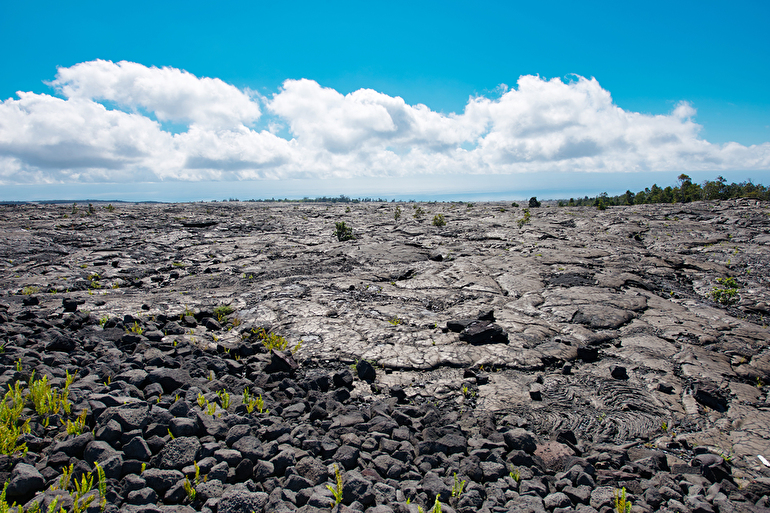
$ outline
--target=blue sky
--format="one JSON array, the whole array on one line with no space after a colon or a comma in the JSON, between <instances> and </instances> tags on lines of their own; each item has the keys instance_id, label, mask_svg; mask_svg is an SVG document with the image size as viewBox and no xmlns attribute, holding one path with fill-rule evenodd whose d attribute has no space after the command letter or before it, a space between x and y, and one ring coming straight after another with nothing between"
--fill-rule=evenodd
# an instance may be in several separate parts
<instances>
[{"instance_id":1,"label":"blue sky","mask_svg":"<svg viewBox=\"0 0 770 513\"><path fill-rule=\"evenodd\" d=\"M545 197L624 191L653 183L673 184L680 171L702 179L723 175L729 180L770 183L770 39L766 34L770 5L766 2L501 2L224 2L79 2L75 4L0 1L0 65L0 200L74 198L185 200L335 194L429 197L469 194L519 198L536 192Z\"/></svg>"}]
</instances>

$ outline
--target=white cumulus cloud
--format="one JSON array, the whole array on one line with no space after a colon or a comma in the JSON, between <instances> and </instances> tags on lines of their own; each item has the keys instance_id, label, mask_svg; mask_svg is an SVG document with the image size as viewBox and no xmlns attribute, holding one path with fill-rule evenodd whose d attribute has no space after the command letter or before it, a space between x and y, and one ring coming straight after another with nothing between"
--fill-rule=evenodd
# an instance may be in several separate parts
<instances>
[{"instance_id":1,"label":"white cumulus cloud","mask_svg":"<svg viewBox=\"0 0 770 513\"><path fill-rule=\"evenodd\" d=\"M0 103L0 183L56 183L85 181L224 180L382 176L422 174L505 174L551 171L584 171L588 172L770 170L770 145L712 144L700 137L694 106L682 101L668 115L648 115L622 109L613 103L611 95L594 78L572 77L567 81L522 75L515 87L499 86L496 98L470 97L462 113L443 114L367 88L344 94L310 80L287 80L275 94L263 98L214 78L200 78L180 69L147 67L136 63L97 60L59 69L51 85L59 96L23 92ZM165 121L183 125L183 131L174 134L164 128ZM263 111L269 115L265 130L254 128Z\"/></svg>"},{"instance_id":2,"label":"white cumulus cloud","mask_svg":"<svg viewBox=\"0 0 770 513\"><path fill-rule=\"evenodd\" d=\"M160 121L189 122L210 127L229 127L241 124L251 124L261 116L260 107L245 92L218 79L199 78L185 71L168 67L158 68L125 61L114 63L110 61L98 60L78 64L69 68L59 68L56 78L50 84L66 98L110 101L129 109L143 108L154 113Z\"/></svg>"}]
</instances>

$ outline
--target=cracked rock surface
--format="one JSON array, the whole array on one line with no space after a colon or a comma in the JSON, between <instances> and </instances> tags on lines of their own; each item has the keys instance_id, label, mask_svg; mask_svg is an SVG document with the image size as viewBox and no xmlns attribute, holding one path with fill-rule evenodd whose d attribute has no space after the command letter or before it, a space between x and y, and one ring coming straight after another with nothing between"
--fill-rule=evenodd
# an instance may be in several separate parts
<instances>
[{"instance_id":1,"label":"cracked rock surface","mask_svg":"<svg viewBox=\"0 0 770 513\"><path fill-rule=\"evenodd\" d=\"M74 412L88 412L83 434L70 435L28 410L32 431L21 436L29 451L0 457L0 479L17 502L52 501L57 492L50 489L70 463L83 474L100 461L108 475L108 507L140 511L281 511L329 509L335 464L345 479L340 509L383 512L429 509L438 497L447 511L607 511L615 506L613 492L624 486L638 511L760 511L769 504L770 470L758 455L770 460L770 329L770 205L752 200L607 208L535 208L527 222L523 210L506 204L268 203L121 204L113 210L36 205L0 206L0 337L3 387L43 376L62 389L66 373L78 373L70 391ZM208 477L192 500L182 484L196 466ZM248 412L241 397L246 388L266 404L263 413ZM336 221L352 226L355 239L340 243L334 235ZM269 352L262 341L271 334L288 345ZM453 496L454 475L467 482L462 495ZM447 226L432 226L432 216L441 213Z\"/></svg>"}]
</instances>

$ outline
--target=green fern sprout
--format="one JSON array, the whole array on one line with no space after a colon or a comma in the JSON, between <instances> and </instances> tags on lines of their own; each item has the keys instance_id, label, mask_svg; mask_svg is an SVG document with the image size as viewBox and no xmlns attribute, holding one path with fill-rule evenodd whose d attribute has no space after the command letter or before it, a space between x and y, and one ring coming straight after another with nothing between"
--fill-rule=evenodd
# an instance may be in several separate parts
<instances>
[{"instance_id":1,"label":"green fern sprout","mask_svg":"<svg viewBox=\"0 0 770 513\"><path fill-rule=\"evenodd\" d=\"M188 501L191 502L195 501L197 495L197 491L190 481L188 477L185 477L183 485Z\"/></svg>"},{"instance_id":2,"label":"green fern sprout","mask_svg":"<svg viewBox=\"0 0 770 513\"><path fill-rule=\"evenodd\" d=\"M615 513L630 513L632 506L631 502L627 500L626 492L626 488L624 486L621 491L614 489L614 495Z\"/></svg>"},{"instance_id":3,"label":"green fern sprout","mask_svg":"<svg viewBox=\"0 0 770 513\"><path fill-rule=\"evenodd\" d=\"M98 462L95 462L95 466L97 471L98 481L98 488L100 496L100 510L104 511L107 503L106 494L106 477L103 469Z\"/></svg>"},{"instance_id":4,"label":"green fern sprout","mask_svg":"<svg viewBox=\"0 0 770 513\"><path fill-rule=\"evenodd\" d=\"M221 402L222 408L226 410L228 409L231 403L230 394L224 389L220 390L222 391L217 392L217 396L218 396Z\"/></svg>"},{"instance_id":5,"label":"green fern sprout","mask_svg":"<svg viewBox=\"0 0 770 513\"><path fill-rule=\"evenodd\" d=\"M459 481L457 474L455 471L454 476L454 481L451 493L451 497L459 497L463 493L464 487L466 483L466 480Z\"/></svg>"},{"instance_id":6,"label":"green fern sprout","mask_svg":"<svg viewBox=\"0 0 770 513\"><path fill-rule=\"evenodd\" d=\"M333 495L335 500L331 503L331 507L333 508L342 502L343 494L343 485L342 478L337 465L335 463L334 467L336 482L336 487L332 487L331 485L327 485L327 487Z\"/></svg>"}]
</instances>

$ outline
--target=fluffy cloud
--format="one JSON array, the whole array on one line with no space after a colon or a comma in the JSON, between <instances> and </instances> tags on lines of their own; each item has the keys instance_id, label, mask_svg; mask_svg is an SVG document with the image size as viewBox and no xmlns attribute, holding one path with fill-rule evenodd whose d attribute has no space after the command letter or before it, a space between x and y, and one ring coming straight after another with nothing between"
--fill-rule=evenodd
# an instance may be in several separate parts
<instances>
[{"instance_id":1,"label":"fluffy cloud","mask_svg":"<svg viewBox=\"0 0 770 513\"><path fill-rule=\"evenodd\" d=\"M621 109L595 79L576 77L567 82L523 75L514 89L501 88L499 98L472 97L461 114L442 114L366 88L345 95L310 80L289 80L271 97L255 97L217 79L201 78L174 68L155 68L129 62L92 61L60 69L51 84L61 97L21 92L0 104L0 183L52 183L85 181L224 180L321 177L384 176L417 174L486 173L503 174L548 171L714 171L734 169L770 169L770 143L748 147L735 143L715 146L700 138L693 106L681 102L669 115L646 115ZM187 126L180 134L166 131L160 122L168 121ZM268 131L254 128L264 109L269 114ZM279 125L288 126L289 138L279 137Z\"/></svg>"},{"instance_id":2,"label":"fluffy cloud","mask_svg":"<svg viewBox=\"0 0 770 513\"><path fill-rule=\"evenodd\" d=\"M65 97L72 99L106 100L128 109L143 108L154 113L159 121L188 122L214 128L225 128L254 122L261 116L259 105L241 90L218 79L198 78L188 72L173 68L149 68L137 63L123 61L116 63L100 60L77 64L69 68L60 68L55 79L50 84Z\"/></svg>"}]
</instances>

